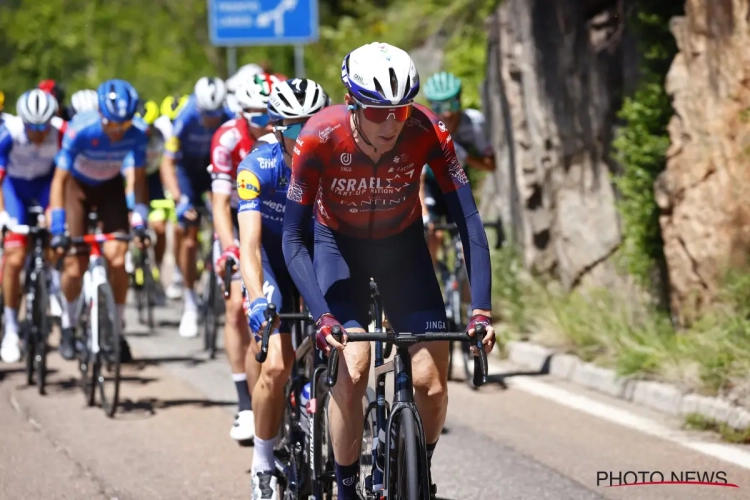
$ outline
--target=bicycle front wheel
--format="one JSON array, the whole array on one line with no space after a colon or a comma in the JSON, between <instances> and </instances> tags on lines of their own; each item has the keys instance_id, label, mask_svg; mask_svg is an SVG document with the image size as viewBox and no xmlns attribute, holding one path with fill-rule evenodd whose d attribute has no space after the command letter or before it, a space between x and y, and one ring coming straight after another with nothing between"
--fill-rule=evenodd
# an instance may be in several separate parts
<instances>
[{"instance_id":1,"label":"bicycle front wheel","mask_svg":"<svg viewBox=\"0 0 750 500\"><path fill-rule=\"evenodd\" d=\"M41 395L45 394L47 367L46 363L47 345L46 341L50 330L50 322L48 314L49 304L49 296L45 276L38 276L35 282L34 300L32 306L32 315L33 327L29 330L34 339L34 363L36 370L36 382L39 394Z\"/></svg>"},{"instance_id":2,"label":"bicycle front wheel","mask_svg":"<svg viewBox=\"0 0 750 500\"><path fill-rule=\"evenodd\" d=\"M394 492L396 500L429 500L430 491L428 474L422 474L423 470L421 457L426 457L426 452L424 448L424 443L420 442L418 438L416 418L413 412L408 409L404 409L399 414L395 423L398 429L396 436L397 441L395 453L391 461L390 482L389 492Z\"/></svg>"},{"instance_id":3,"label":"bicycle front wheel","mask_svg":"<svg viewBox=\"0 0 750 500\"><path fill-rule=\"evenodd\" d=\"M108 284L100 284L97 289L98 327L99 351L94 362L95 379L99 389L102 407L108 417L113 417L117 407L119 395L120 375L120 333L121 327L115 319L115 305L111 289Z\"/></svg>"}]
</instances>

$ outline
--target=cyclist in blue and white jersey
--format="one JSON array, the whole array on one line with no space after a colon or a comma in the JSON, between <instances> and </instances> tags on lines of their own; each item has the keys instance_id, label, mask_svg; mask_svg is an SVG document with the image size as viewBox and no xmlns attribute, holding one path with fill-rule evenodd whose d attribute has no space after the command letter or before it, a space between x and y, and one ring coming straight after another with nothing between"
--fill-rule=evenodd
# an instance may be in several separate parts
<instances>
[{"instance_id":1,"label":"cyclist in blue and white jersey","mask_svg":"<svg viewBox=\"0 0 750 500\"><path fill-rule=\"evenodd\" d=\"M196 278L196 258L199 215L195 209L204 206L203 195L210 192L212 179L207 167L211 164L210 148L213 135L223 123L234 117L225 104L227 92L225 82L218 78L204 77L198 80L187 104L174 121L172 137L167 141L161 170L164 188L168 190L177 204L176 214L183 230L178 236L181 240L176 260L181 270L185 286L183 314L178 333L183 337L194 337L198 335L198 322L199 318L196 294L193 288Z\"/></svg>"},{"instance_id":2,"label":"cyclist in blue and white jersey","mask_svg":"<svg viewBox=\"0 0 750 500\"><path fill-rule=\"evenodd\" d=\"M18 117L10 117L0 128L0 182L2 186L0 193L0 227L11 229L18 224L27 224L27 209L37 203L46 209L49 202L50 187L54 171L54 162L66 124L60 120L61 127L55 127L52 122L58 107L54 97L38 89L25 92L19 99L16 106ZM18 313L21 299L20 278L26 256L27 236L9 232L4 239L3 295L5 299L4 312L5 322L0 356L4 362L15 362L20 359ZM53 288L59 287L59 272L53 271Z\"/></svg>"},{"instance_id":3,"label":"cyclist in blue and white jersey","mask_svg":"<svg viewBox=\"0 0 750 500\"><path fill-rule=\"evenodd\" d=\"M103 233L129 232L128 210L133 211L129 222L138 234L145 229L148 212L145 196L145 161L147 144L146 125L142 120L134 118L139 99L138 93L129 83L122 80L110 80L101 84L97 91L99 98L99 112L78 113L70 123L57 158L57 168L50 193L52 247L63 248L68 246L68 237L79 237L85 234L87 226L87 214L92 207L96 207ZM74 336L75 304L82 287L82 277L87 267L87 256L84 249L75 249L74 253L65 259L62 283L64 297L60 351L64 359L72 359L75 354ZM109 277L115 300L118 325L122 324L129 282L123 263L128 243L108 240L103 247L104 256L108 263ZM128 169L130 191L126 193L121 175L122 164L130 160L135 168ZM120 347L123 361L127 361L129 351L126 344Z\"/></svg>"},{"instance_id":4,"label":"cyclist in blue and white jersey","mask_svg":"<svg viewBox=\"0 0 750 500\"><path fill-rule=\"evenodd\" d=\"M282 232L287 193L291 174L291 156L298 134L308 119L330 104L330 99L321 86L311 80L294 78L276 84L269 99L268 114L274 125L274 132L261 137L257 146L239 165L237 174L238 216L240 239L240 268L247 295L249 327L258 341L267 306L271 301L283 312L299 312L299 302L294 299L298 294L287 269L282 253ZM260 375L252 391L253 411L255 422L255 436L252 480L254 500L276 500L276 484L273 449L284 406L284 388L292 367L294 356L289 325L282 322L269 340L268 356L260 371ZM249 363L255 363L254 356L247 356Z\"/></svg>"}]
</instances>

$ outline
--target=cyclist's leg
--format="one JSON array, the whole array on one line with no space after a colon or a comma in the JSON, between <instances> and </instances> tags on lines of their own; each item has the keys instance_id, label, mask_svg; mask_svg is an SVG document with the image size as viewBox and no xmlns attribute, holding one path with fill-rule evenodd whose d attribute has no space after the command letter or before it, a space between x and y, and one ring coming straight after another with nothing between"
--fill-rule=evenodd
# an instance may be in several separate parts
<instances>
[{"instance_id":1,"label":"cyclist's leg","mask_svg":"<svg viewBox=\"0 0 750 500\"><path fill-rule=\"evenodd\" d=\"M439 285L431 265L429 251L424 240L421 225L415 224L390 241L383 241L379 252L378 271L374 277L381 293L383 304L395 331L418 333L429 331L445 331L447 327L446 313ZM415 391L415 399L423 420L426 440L430 457L445 422L447 403L447 371L449 355L449 342L430 342L412 346L412 374Z\"/></svg>"},{"instance_id":2,"label":"cyclist's leg","mask_svg":"<svg viewBox=\"0 0 750 500\"><path fill-rule=\"evenodd\" d=\"M127 234L130 230L127 212L127 205L124 188L120 179L116 178L115 180L107 181L96 186L96 196L92 196L92 200L97 198L97 212L104 233L120 232ZM116 310L116 320L121 327L124 325L124 313L129 285L129 280L125 267L125 256L128 246L127 242L117 241L108 241L103 244L103 252L108 265L108 275L113 294Z\"/></svg>"},{"instance_id":3,"label":"cyclist's leg","mask_svg":"<svg viewBox=\"0 0 750 500\"><path fill-rule=\"evenodd\" d=\"M448 213L443 194L438 184L434 179L427 177L425 180L425 202L427 206L430 217L430 222L434 224L440 222L443 218ZM428 246L431 255L433 266L436 264L443 236L443 232L430 229L427 236Z\"/></svg>"},{"instance_id":4,"label":"cyclist's leg","mask_svg":"<svg viewBox=\"0 0 750 500\"><path fill-rule=\"evenodd\" d=\"M336 234L326 227L316 223L314 264L316 275L332 313L349 332L362 332L368 323L370 266L376 256L369 251L369 241L346 238ZM370 343L354 342L347 345L341 358L337 382L333 389L329 412L330 431L334 454L339 498L356 498L356 478L359 472L359 459L363 425L362 399L367 387L370 362Z\"/></svg>"},{"instance_id":5,"label":"cyclist's leg","mask_svg":"<svg viewBox=\"0 0 750 500\"><path fill-rule=\"evenodd\" d=\"M51 286L49 292L50 310L51 316L61 317L61 305L59 301L59 295L61 284L61 272L55 267L51 267L49 270L51 281ZM34 195L36 200L43 209L47 212L49 211L49 205L51 186L54 175L54 171L38 185L37 190ZM54 251L50 249L48 254L51 262L54 258ZM47 220L49 220L49 214L47 214Z\"/></svg>"},{"instance_id":6,"label":"cyclist's leg","mask_svg":"<svg viewBox=\"0 0 750 500\"><path fill-rule=\"evenodd\" d=\"M20 278L23 268L26 251L27 236L7 233L4 242L4 273L3 277L4 315L4 330L2 334L2 346L0 353L3 361L7 363L17 362L20 358L18 312L21 300ZM16 181L12 178L6 178L3 183L2 188L5 205L5 209L9 216L11 226L15 224L26 224L26 215L27 205L23 196L24 180Z\"/></svg>"},{"instance_id":7,"label":"cyclist's leg","mask_svg":"<svg viewBox=\"0 0 750 500\"><path fill-rule=\"evenodd\" d=\"M87 256L86 247L71 249L70 255L65 257L61 281L63 296L61 323L61 333L60 352L63 358L71 359L75 356L74 341L74 335L76 316L76 305L81 292L83 275L87 268ZM87 215L90 207L84 185L72 177L66 182L65 197L66 221L68 229L68 234L72 237L79 237L84 235L86 231Z\"/></svg>"},{"instance_id":8,"label":"cyclist's leg","mask_svg":"<svg viewBox=\"0 0 750 500\"><path fill-rule=\"evenodd\" d=\"M149 218L149 222L155 234L156 240L154 243L154 250L155 266L160 269L166 250L166 222L167 215L163 209L158 209L150 211ZM149 193L149 201L165 199L165 195L161 181L159 172L147 176L147 181Z\"/></svg>"},{"instance_id":9,"label":"cyclist's leg","mask_svg":"<svg viewBox=\"0 0 750 500\"><path fill-rule=\"evenodd\" d=\"M262 480L263 475L271 475L275 469L273 452L276 436L284 413L285 401L284 387L289 377L294 361L294 351L289 333L290 329L288 322L283 321L269 339L267 358L261 366L261 372L253 391L253 410L255 418L255 446L253 460L253 489ZM274 303L280 312L292 312L294 308L291 296L293 284L284 266L272 266L263 251L263 267L264 279L263 290L269 302ZM256 335L254 340L259 340L260 336Z\"/></svg>"}]
</instances>

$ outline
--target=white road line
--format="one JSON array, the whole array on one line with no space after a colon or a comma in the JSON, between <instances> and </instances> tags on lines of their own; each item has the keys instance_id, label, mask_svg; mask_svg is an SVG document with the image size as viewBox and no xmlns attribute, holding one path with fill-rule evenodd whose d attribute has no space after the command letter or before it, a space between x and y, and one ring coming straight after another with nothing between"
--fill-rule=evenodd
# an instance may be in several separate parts
<instances>
[{"instance_id":1,"label":"white road line","mask_svg":"<svg viewBox=\"0 0 750 500\"><path fill-rule=\"evenodd\" d=\"M582 412L661 439L667 440L687 448L732 464L745 468L750 470L750 454L736 446L726 444L698 441L689 437L686 433L669 428L653 420L641 416L623 409L608 405L595 400L528 377L520 376L505 380L509 386ZM501 370L491 369L495 374ZM490 367L497 368L494 363Z\"/></svg>"}]
</instances>

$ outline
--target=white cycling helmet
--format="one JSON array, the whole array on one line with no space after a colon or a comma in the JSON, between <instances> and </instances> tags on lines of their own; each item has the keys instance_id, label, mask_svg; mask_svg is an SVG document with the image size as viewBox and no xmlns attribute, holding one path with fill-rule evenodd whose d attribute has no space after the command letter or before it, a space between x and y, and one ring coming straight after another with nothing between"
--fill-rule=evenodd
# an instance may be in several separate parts
<instances>
[{"instance_id":1,"label":"white cycling helmet","mask_svg":"<svg viewBox=\"0 0 750 500\"><path fill-rule=\"evenodd\" d=\"M382 106L402 105L412 101L418 93L420 88L419 76L415 65L408 53L397 47L384 43L375 42L360 47L352 51L343 59L341 79L351 95L363 104Z\"/></svg>"},{"instance_id":2,"label":"white cycling helmet","mask_svg":"<svg viewBox=\"0 0 750 500\"><path fill-rule=\"evenodd\" d=\"M235 90L235 97L240 108L244 110L266 110L270 96L274 87L280 81L272 75L261 73L251 76L237 86Z\"/></svg>"},{"instance_id":3,"label":"white cycling helmet","mask_svg":"<svg viewBox=\"0 0 750 500\"><path fill-rule=\"evenodd\" d=\"M43 124L49 122L56 113L58 109L58 104L54 96L39 89L34 89L24 93L18 100L16 106L17 115L21 118L24 123L35 124Z\"/></svg>"},{"instance_id":4,"label":"white cycling helmet","mask_svg":"<svg viewBox=\"0 0 750 500\"><path fill-rule=\"evenodd\" d=\"M98 110L98 95L95 90L85 89L84 90L80 90L72 94L71 99L71 105L76 113L81 113L89 111L94 111Z\"/></svg>"},{"instance_id":5,"label":"white cycling helmet","mask_svg":"<svg viewBox=\"0 0 750 500\"><path fill-rule=\"evenodd\" d=\"M236 92L237 87L241 84L250 79L256 74L263 73L263 69L257 64L248 64L243 66L232 76L226 80L227 90L230 94Z\"/></svg>"},{"instance_id":6,"label":"white cycling helmet","mask_svg":"<svg viewBox=\"0 0 750 500\"><path fill-rule=\"evenodd\" d=\"M194 90L197 106L200 111L214 111L220 109L224 104L227 93L226 83L221 79L213 77L201 77L195 85Z\"/></svg>"},{"instance_id":7,"label":"white cycling helmet","mask_svg":"<svg viewBox=\"0 0 750 500\"><path fill-rule=\"evenodd\" d=\"M276 121L287 119L308 118L330 104L330 98L320 85L309 79L293 78L293 79L281 81L274 86L269 99L268 108L268 113L271 120Z\"/></svg>"}]
</instances>

